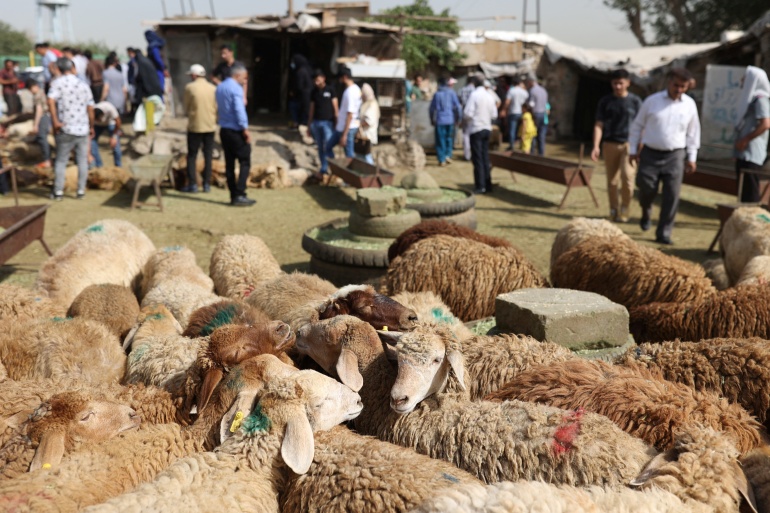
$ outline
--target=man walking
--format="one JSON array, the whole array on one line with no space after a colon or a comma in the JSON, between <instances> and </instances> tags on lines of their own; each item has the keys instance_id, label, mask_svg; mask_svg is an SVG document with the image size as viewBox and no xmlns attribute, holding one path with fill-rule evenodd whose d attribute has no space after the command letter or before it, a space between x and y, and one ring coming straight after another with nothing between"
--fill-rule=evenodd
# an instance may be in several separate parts
<instances>
[{"instance_id":1,"label":"man walking","mask_svg":"<svg viewBox=\"0 0 770 513\"><path fill-rule=\"evenodd\" d=\"M91 153L95 167L100 168L104 165L98 147L98 139L103 133L107 132L109 139L109 144L113 154L114 163L115 167L122 167L122 154L120 144L120 137L122 134L122 125L120 115L117 109L109 101L103 101L94 104L94 132L91 144Z\"/></svg>"},{"instance_id":2,"label":"man walking","mask_svg":"<svg viewBox=\"0 0 770 513\"><path fill-rule=\"evenodd\" d=\"M183 98L185 112L188 118L187 137L187 168L188 182L181 192L194 193L198 191L197 182L197 157L199 149L202 144L204 161L203 192L208 193L210 188L212 169L212 157L215 129L217 118L216 87L207 81L204 66L197 64L193 64L188 72L192 81L186 85Z\"/></svg>"},{"instance_id":3,"label":"man walking","mask_svg":"<svg viewBox=\"0 0 770 513\"><path fill-rule=\"evenodd\" d=\"M510 149L513 150L515 142L518 136L518 128L523 114L522 109L523 104L527 102L529 95L520 78L514 76L511 87L508 90L503 108L503 112L508 118L509 137Z\"/></svg>"},{"instance_id":4,"label":"man walking","mask_svg":"<svg viewBox=\"0 0 770 513\"><path fill-rule=\"evenodd\" d=\"M315 177L323 180L328 172L328 158L334 158L333 146L329 144L334 134L334 123L338 115L339 107L333 88L327 84L324 72L319 69L315 71L313 79L315 87L311 93L308 118L308 124L311 136L317 144L320 164L320 176Z\"/></svg>"},{"instance_id":5,"label":"man walking","mask_svg":"<svg viewBox=\"0 0 770 513\"><path fill-rule=\"evenodd\" d=\"M491 170L489 159L489 138L492 127L492 121L497 118L497 107L494 99L484 86L484 79L480 75L472 78L475 89L470 96L464 111L464 116L470 135L471 154L474 171L474 194L485 194L492 191Z\"/></svg>"},{"instance_id":6,"label":"man walking","mask_svg":"<svg viewBox=\"0 0 770 513\"><path fill-rule=\"evenodd\" d=\"M633 196L636 167L628 160L629 150L628 138L631 124L642 106L642 100L636 95L627 91L630 84L629 73L624 69L617 69L610 74L612 93L600 99L596 112L591 159L596 162L603 151L607 177L611 221L628 222L631 200ZM618 187L620 183L621 206L618 205Z\"/></svg>"},{"instance_id":7,"label":"man walking","mask_svg":"<svg viewBox=\"0 0 770 513\"><path fill-rule=\"evenodd\" d=\"M58 69L56 66L56 62L58 57L54 49L50 48L49 43L45 42L40 42L35 45L35 51L41 58L40 64L43 68L44 80L44 88L47 90L52 80L58 73Z\"/></svg>"},{"instance_id":8,"label":"man walking","mask_svg":"<svg viewBox=\"0 0 770 513\"><path fill-rule=\"evenodd\" d=\"M460 90L459 99L462 109L464 110L472 93L475 91L475 87L473 83L473 76L469 75L465 86ZM463 140L463 156L466 161L471 161L471 155L470 134L469 129L464 118L462 122Z\"/></svg>"},{"instance_id":9,"label":"man walking","mask_svg":"<svg viewBox=\"0 0 770 513\"><path fill-rule=\"evenodd\" d=\"M91 88L92 93L95 102L99 102L105 99L104 90L104 66L100 61L94 60L91 50L85 50L83 55L87 61L86 72L86 77Z\"/></svg>"},{"instance_id":10,"label":"man walking","mask_svg":"<svg viewBox=\"0 0 770 513\"><path fill-rule=\"evenodd\" d=\"M88 171L89 135L93 136L94 118L94 101L90 88L75 76L74 62L67 58L59 58L56 63L61 76L52 83L48 95L48 104L54 130L56 143L55 178L51 198L57 201L62 201L65 176L65 170L71 151L75 150L76 162L78 169L77 199L84 198Z\"/></svg>"},{"instance_id":11,"label":"man walking","mask_svg":"<svg viewBox=\"0 0 770 513\"><path fill-rule=\"evenodd\" d=\"M22 109L21 101L18 94L19 78L14 69L16 62L11 59L4 60L4 67L0 72L0 83L3 87L3 98L7 106L7 115L11 115L20 114Z\"/></svg>"},{"instance_id":12,"label":"man walking","mask_svg":"<svg viewBox=\"0 0 770 513\"><path fill-rule=\"evenodd\" d=\"M671 236L677 211L684 172L695 172L697 152L700 145L700 124L695 101L685 94L691 77L688 69L674 68L667 73L667 89L651 95L645 99L631 127L629 141L629 160L634 163L639 162L636 184L639 189L639 198L642 209L641 228L645 231L651 227L652 205L661 182L663 186L663 197L656 235L656 243L672 245Z\"/></svg>"},{"instance_id":13,"label":"man walking","mask_svg":"<svg viewBox=\"0 0 770 513\"><path fill-rule=\"evenodd\" d=\"M454 145L454 129L456 124L458 124L462 117L462 108L456 93L448 86L446 77L441 77L438 82L440 87L431 101L429 112L431 121L435 128L435 145L439 166L444 166L452 163L452 157Z\"/></svg>"},{"instance_id":14,"label":"man walking","mask_svg":"<svg viewBox=\"0 0 770 513\"><path fill-rule=\"evenodd\" d=\"M537 130L536 144L532 144L531 153L545 156L545 147L547 128L546 118L548 107L548 93L542 86L538 84L536 77L530 76L526 82L526 86L529 91L529 96L528 101L532 109L532 113Z\"/></svg>"},{"instance_id":15,"label":"man walking","mask_svg":"<svg viewBox=\"0 0 770 513\"><path fill-rule=\"evenodd\" d=\"M330 150L338 144L344 148L346 157L355 157L354 144L355 136L360 126L360 108L362 104L362 93L360 87L353 82L351 70L346 67L342 67L340 71L340 80L345 88L341 102L334 135L329 147Z\"/></svg>"},{"instance_id":16,"label":"man walking","mask_svg":"<svg viewBox=\"0 0 770 513\"><path fill-rule=\"evenodd\" d=\"M217 85L221 83L231 75L231 71L234 66L243 67L245 70L245 66L242 62L235 59L233 45L225 44L220 47L220 53L222 60L213 70L211 78L213 83ZM247 100L248 80L243 86L244 93L243 100L244 104L248 104Z\"/></svg>"},{"instance_id":17,"label":"man walking","mask_svg":"<svg viewBox=\"0 0 770 513\"><path fill-rule=\"evenodd\" d=\"M736 172L740 177L741 170L752 170L761 168L767 156L769 129L770 131L770 82L765 71L753 66L748 66L742 82L742 89L738 106L739 117L737 118L735 144ZM740 192L741 202L760 202L759 176L749 173L744 173L743 188Z\"/></svg>"},{"instance_id":18,"label":"man walking","mask_svg":"<svg viewBox=\"0 0 770 513\"><path fill-rule=\"evenodd\" d=\"M250 137L248 130L248 120L243 99L243 88L247 80L247 71L243 66L235 65L230 69L230 76L226 78L217 86L215 95L216 99L221 142L224 150L227 182L231 197L231 206L252 206L256 201L246 196L246 188L250 170L250 160L251 156ZM237 158L239 165L239 173L237 181L235 175L235 163Z\"/></svg>"}]
</instances>

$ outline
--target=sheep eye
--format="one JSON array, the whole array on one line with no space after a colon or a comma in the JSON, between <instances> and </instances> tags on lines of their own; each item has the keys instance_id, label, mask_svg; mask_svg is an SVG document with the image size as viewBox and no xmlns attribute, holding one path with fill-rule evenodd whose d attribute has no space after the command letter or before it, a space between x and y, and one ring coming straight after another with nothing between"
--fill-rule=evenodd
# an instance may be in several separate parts
<instances>
[{"instance_id":1,"label":"sheep eye","mask_svg":"<svg viewBox=\"0 0 770 513\"><path fill-rule=\"evenodd\" d=\"M438 364L440 364L444 358L438 357L434 359L433 363Z\"/></svg>"},{"instance_id":2,"label":"sheep eye","mask_svg":"<svg viewBox=\"0 0 770 513\"><path fill-rule=\"evenodd\" d=\"M80 420L84 422L88 420L93 416L96 414L92 411L90 412L89 412Z\"/></svg>"}]
</instances>

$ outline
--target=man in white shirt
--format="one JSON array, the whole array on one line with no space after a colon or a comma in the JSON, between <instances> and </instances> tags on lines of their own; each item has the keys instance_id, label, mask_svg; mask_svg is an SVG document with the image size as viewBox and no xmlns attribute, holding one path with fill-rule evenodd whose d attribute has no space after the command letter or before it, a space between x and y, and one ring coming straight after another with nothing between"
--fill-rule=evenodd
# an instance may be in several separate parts
<instances>
[{"instance_id":1,"label":"man in white shirt","mask_svg":"<svg viewBox=\"0 0 770 513\"><path fill-rule=\"evenodd\" d=\"M528 101L529 94L520 78L515 77L508 91L503 109L503 113L507 115L509 124L509 129L510 149L513 150L515 141L517 140L518 128L522 115L522 105Z\"/></svg>"},{"instance_id":2,"label":"man in white shirt","mask_svg":"<svg viewBox=\"0 0 770 513\"><path fill-rule=\"evenodd\" d=\"M476 88L468 99L464 111L465 124L470 134L471 155L474 171L474 194L485 194L492 191L491 172L491 166L489 160L489 139L492 127L492 121L497 118L497 107L494 99L484 86L484 78L476 75L472 80Z\"/></svg>"},{"instance_id":3,"label":"man in white shirt","mask_svg":"<svg viewBox=\"0 0 770 513\"><path fill-rule=\"evenodd\" d=\"M346 67L342 67L340 71L340 82L344 85L345 89L340 103L339 112L335 128L335 132L328 146L330 152L338 144L344 148L346 157L354 157L354 140L360 126L359 114L362 101L362 95L360 87L353 82L352 75L350 69Z\"/></svg>"},{"instance_id":4,"label":"man in white shirt","mask_svg":"<svg viewBox=\"0 0 770 513\"><path fill-rule=\"evenodd\" d=\"M682 68L672 68L667 75L667 88L646 98L631 126L629 138L629 159L632 164L639 163L636 180L642 212L640 227L645 231L651 227L652 205L661 182L663 183L663 197L656 235L656 243L672 245L671 235L678 207L683 174L695 172L697 154L700 144L700 124L696 105L693 99L685 94L691 78L690 72Z\"/></svg>"}]
</instances>

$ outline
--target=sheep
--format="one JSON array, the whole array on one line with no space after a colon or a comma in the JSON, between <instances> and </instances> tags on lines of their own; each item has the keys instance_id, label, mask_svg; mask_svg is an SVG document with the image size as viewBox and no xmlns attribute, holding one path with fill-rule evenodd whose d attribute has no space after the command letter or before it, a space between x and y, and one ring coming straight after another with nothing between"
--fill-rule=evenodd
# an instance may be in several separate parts
<instances>
[{"instance_id":1,"label":"sheep","mask_svg":"<svg viewBox=\"0 0 770 513\"><path fill-rule=\"evenodd\" d=\"M142 299L141 306L163 305L167 307L182 326L186 326L192 313L199 308L215 303L223 299L213 293L210 289L188 281L182 279L178 280L166 280L153 287Z\"/></svg>"},{"instance_id":2,"label":"sheep","mask_svg":"<svg viewBox=\"0 0 770 513\"><path fill-rule=\"evenodd\" d=\"M685 385L664 380L660 376L641 368L632 369L613 365L606 362L576 359L532 368L519 375L495 393L488 395L485 399L502 401L513 399L539 403L566 409L582 408L605 416L612 420L622 429L662 451L670 449L674 443L674 434L678 428L694 422L726 433L733 438L740 452L744 453L762 443L761 425L739 405L730 403L713 392L698 392Z\"/></svg>"},{"instance_id":3,"label":"sheep","mask_svg":"<svg viewBox=\"0 0 770 513\"><path fill-rule=\"evenodd\" d=\"M259 237L243 234L225 236L217 243L212 254L210 264L210 274L213 281L218 295L234 299L245 299L260 284L277 278L283 273L277 261L265 243Z\"/></svg>"},{"instance_id":4,"label":"sheep","mask_svg":"<svg viewBox=\"0 0 770 513\"><path fill-rule=\"evenodd\" d=\"M770 429L770 351L767 346L767 341L759 338L745 339L718 338L692 342L677 341L660 343L643 343L616 358L616 364L635 369L645 369L660 374L667 380L684 384L698 391L715 393L725 398L730 402L739 404Z\"/></svg>"},{"instance_id":5,"label":"sheep","mask_svg":"<svg viewBox=\"0 0 770 513\"><path fill-rule=\"evenodd\" d=\"M109 283L132 287L139 276L146 261L155 250L153 243L144 233L128 221L107 219L97 222L78 232L60 248L40 268L36 283L36 289L45 291L52 300L67 309L78 294L90 284Z\"/></svg>"},{"instance_id":6,"label":"sheep","mask_svg":"<svg viewBox=\"0 0 770 513\"><path fill-rule=\"evenodd\" d=\"M265 323L270 321L269 317L263 312L239 300L226 299L204 306L196 310L190 315L187 326L182 334L190 339L209 335L218 327L228 324L236 324L253 325Z\"/></svg>"},{"instance_id":7,"label":"sheep","mask_svg":"<svg viewBox=\"0 0 770 513\"><path fill-rule=\"evenodd\" d=\"M770 255L758 255L749 260L743 269L737 282L735 286L760 284L764 285L770 282Z\"/></svg>"},{"instance_id":8,"label":"sheep","mask_svg":"<svg viewBox=\"0 0 770 513\"><path fill-rule=\"evenodd\" d=\"M480 242L443 235L438 235L417 242L399 257L391 261L387 273L388 290L390 295L406 291L433 291L444 301L455 315L465 322L494 315L495 299L498 294L522 288L547 287L547 281L527 258L513 247L492 247Z\"/></svg>"},{"instance_id":9,"label":"sheep","mask_svg":"<svg viewBox=\"0 0 770 513\"><path fill-rule=\"evenodd\" d=\"M68 319L55 318L51 320L30 321L18 323L7 323L0 334L0 359L7 368L9 378L15 380L49 378L72 376L95 383L116 383L124 376L126 357L121 348L118 338L103 324L80 318Z\"/></svg>"},{"instance_id":10,"label":"sheep","mask_svg":"<svg viewBox=\"0 0 770 513\"><path fill-rule=\"evenodd\" d=\"M36 291L16 285L4 283L0 285L0 321L10 320L18 322L53 317L64 317L67 309L54 302L45 294L41 294L42 291Z\"/></svg>"},{"instance_id":11,"label":"sheep","mask_svg":"<svg viewBox=\"0 0 770 513\"><path fill-rule=\"evenodd\" d=\"M724 260L726 272L732 284L736 284L746 265L752 258L762 255L770 255L770 215L764 208L758 207L744 207L736 209L724 224L720 239L720 252Z\"/></svg>"},{"instance_id":12,"label":"sheep","mask_svg":"<svg viewBox=\"0 0 770 513\"><path fill-rule=\"evenodd\" d=\"M432 292L408 292L404 291L394 295L392 299L415 312L417 316L418 321L432 321L440 323L445 323L459 340L464 340L474 336L469 328L453 315L448 306L436 295Z\"/></svg>"},{"instance_id":13,"label":"sheep","mask_svg":"<svg viewBox=\"0 0 770 513\"><path fill-rule=\"evenodd\" d=\"M474 240L485 244L491 247L513 247L511 243L504 239L492 236L481 234L467 227L462 226L443 220L426 220L404 231L391 245L388 250L388 260L392 261L397 257L401 255L416 242L437 235L443 235Z\"/></svg>"},{"instance_id":14,"label":"sheep","mask_svg":"<svg viewBox=\"0 0 770 513\"><path fill-rule=\"evenodd\" d=\"M116 335L123 340L133 326L140 311L139 304L134 294L128 287L114 284L95 284L87 287L74 299L67 313L68 317L80 317L103 323Z\"/></svg>"},{"instance_id":15,"label":"sheep","mask_svg":"<svg viewBox=\"0 0 770 513\"><path fill-rule=\"evenodd\" d=\"M724 261L720 258L705 260L702 264L705 271L706 275L711 281L714 287L718 290L724 290L730 287L730 282L725 269Z\"/></svg>"},{"instance_id":16,"label":"sheep","mask_svg":"<svg viewBox=\"0 0 770 513\"><path fill-rule=\"evenodd\" d=\"M114 402L96 400L88 394L76 391L57 394L52 396L49 401L38 407L18 429L15 436L0 447L0 476L7 479L16 477L26 472L58 465L65 453L71 453L83 444L98 443L112 438L124 431L138 428L142 419L128 406Z\"/></svg>"},{"instance_id":17,"label":"sheep","mask_svg":"<svg viewBox=\"0 0 770 513\"><path fill-rule=\"evenodd\" d=\"M765 284L756 285L746 285L721 291L714 297L700 301L680 302L665 302L646 304L629 310L631 332L637 342L659 342L680 339L688 341L696 341L712 338L742 338L757 337L770 339L770 310L767 306L770 302L770 286Z\"/></svg>"},{"instance_id":18,"label":"sheep","mask_svg":"<svg viewBox=\"0 0 770 513\"><path fill-rule=\"evenodd\" d=\"M579 244L588 240L599 242L618 240L630 241L631 239L616 225L604 219L593 219L581 217L574 218L558 231L551 249L550 264L552 270L556 261L561 255L571 248Z\"/></svg>"},{"instance_id":19,"label":"sheep","mask_svg":"<svg viewBox=\"0 0 770 513\"><path fill-rule=\"evenodd\" d=\"M760 513L766 513L770 512L770 446L765 446L753 450L741 457L740 463L752 487L756 499L757 511Z\"/></svg>"},{"instance_id":20,"label":"sheep","mask_svg":"<svg viewBox=\"0 0 770 513\"><path fill-rule=\"evenodd\" d=\"M640 491L624 488L597 487L579 488L530 481L502 482L489 485L469 484L438 491L435 496L412 511L416 513L460 513L515 512L626 513L636 512L653 513L683 512L704 513L738 513L742 502L753 505L746 478L737 461L737 452L729 440L712 430L695 427L678 435L673 450L662 454L652 462L633 483Z\"/></svg>"},{"instance_id":21,"label":"sheep","mask_svg":"<svg viewBox=\"0 0 770 513\"><path fill-rule=\"evenodd\" d=\"M716 291L701 266L663 253L655 249L643 246L632 240L589 240L574 246L559 256L551 268L551 281L554 287L573 289L598 293L628 308L655 302L672 302L701 301L715 297Z\"/></svg>"},{"instance_id":22,"label":"sheep","mask_svg":"<svg viewBox=\"0 0 770 513\"><path fill-rule=\"evenodd\" d=\"M112 499L106 503L86 509L87 513L103 513L132 510L163 510L208 511L230 507L238 511L279 512L278 494L285 485L289 472L304 474L311 466L314 456L313 432L324 430L358 415L362 409L359 396L343 385L314 371L297 371L286 378L271 380L259 394L254 391L243 391L222 421L221 430L226 433L233 430L232 420L238 412L243 418L235 434L229 437L213 452L192 455L177 461L150 483L143 484L134 491ZM220 497L215 506L211 502L212 497ZM251 405L258 394L257 403Z\"/></svg>"},{"instance_id":23,"label":"sheep","mask_svg":"<svg viewBox=\"0 0 770 513\"><path fill-rule=\"evenodd\" d=\"M0 510L7 510L11 504L20 511L55 512L65 513L78 511L87 506L98 504L131 490L141 483L149 481L177 459L216 447L221 419L232 406L241 390L260 390L269 379L286 377L297 371L267 356L246 361L231 372L230 379L219 386L212 400L213 407L208 409L193 425L184 429L176 424L144 426L138 430L120 433L115 438L69 455L59 465L22 475L11 481L0 483Z\"/></svg>"},{"instance_id":24,"label":"sheep","mask_svg":"<svg viewBox=\"0 0 770 513\"><path fill-rule=\"evenodd\" d=\"M211 292L214 288L213 282L197 264L196 256L189 248L182 246L170 246L155 251L148 259L143 269L139 297L144 298L151 289L165 282L183 281L200 287Z\"/></svg>"},{"instance_id":25,"label":"sheep","mask_svg":"<svg viewBox=\"0 0 770 513\"><path fill-rule=\"evenodd\" d=\"M409 329L416 320L416 314L388 297L378 293L370 285L349 285L338 289L329 282L313 275L295 272L291 274L284 274L273 280L261 283L249 296L246 300L248 304L260 309L272 319L281 320L289 324L294 332L306 323L329 318L338 315L350 314L365 320L377 328L386 326L390 329Z\"/></svg>"},{"instance_id":26,"label":"sheep","mask_svg":"<svg viewBox=\"0 0 770 513\"><path fill-rule=\"evenodd\" d=\"M296 347L319 363L328 372L335 372L341 381L360 393L365 407L364 414L354 421L355 430L363 434L374 435L382 440L415 449L419 453L451 462L485 482L525 478L574 485L604 484L617 485L631 481L655 453L641 441L623 432L607 418L580 410L571 412L555 408L516 401L494 403L486 401L470 402L464 394L441 393L452 370L460 384L464 379L464 367L458 344L447 329L439 325L419 326L413 331L402 335L397 345L398 377L394 372L376 332L369 325L349 316L339 317L307 325L298 332ZM428 356L409 350L417 346L426 347L421 338L438 339L436 354ZM427 359L431 375L413 376ZM422 388L410 395L406 390L415 383Z\"/></svg>"}]
</instances>

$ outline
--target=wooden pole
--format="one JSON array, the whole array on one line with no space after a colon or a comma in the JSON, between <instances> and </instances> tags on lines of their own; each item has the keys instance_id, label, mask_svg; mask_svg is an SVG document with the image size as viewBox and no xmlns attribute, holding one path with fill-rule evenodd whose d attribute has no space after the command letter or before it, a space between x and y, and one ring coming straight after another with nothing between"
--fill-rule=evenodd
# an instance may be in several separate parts
<instances>
[{"instance_id":1,"label":"wooden pole","mask_svg":"<svg viewBox=\"0 0 770 513\"><path fill-rule=\"evenodd\" d=\"M288 15L289 17L293 17L294 15L293 0L288 0Z\"/></svg>"}]
</instances>

